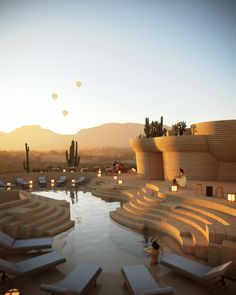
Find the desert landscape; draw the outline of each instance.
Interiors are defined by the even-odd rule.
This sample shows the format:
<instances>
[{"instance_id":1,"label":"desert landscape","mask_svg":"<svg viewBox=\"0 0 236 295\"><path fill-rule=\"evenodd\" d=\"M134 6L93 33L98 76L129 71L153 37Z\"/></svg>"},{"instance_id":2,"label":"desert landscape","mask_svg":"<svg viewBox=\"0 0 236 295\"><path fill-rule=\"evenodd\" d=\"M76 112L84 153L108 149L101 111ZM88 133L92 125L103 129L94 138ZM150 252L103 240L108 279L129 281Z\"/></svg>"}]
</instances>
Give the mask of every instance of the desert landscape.
<instances>
[{"instance_id":1,"label":"desert landscape","mask_svg":"<svg viewBox=\"0 0 236 295\"><path fill-rule=\"evenodd\" d=\"M18 0L2 1L0 7L0 218L0 295L86 294L91 295L137 295L166 294L181 295L236 295L236 105L235 60L236 44L236 1L232 0L155 0L64 0L58 1Z\"/></svg>"},{"instance_id":2,"label":"desert landscape","mask_svg":"<svg viewBox=\"0 0 236 295\"><path fill-rule=\"evenodd\" d=\"M48 171L52 171L53 168L57 168L61 171L68 168L66 161L65 152L69 147L72 140L78 140L79 149L79 153L81 157L80 165L80 169L87 168L90 172L96 167L103 169L107 167L111 167L114 161L122 162L130 169L135 166L135 155L129 147L129 138L137 136L143 132L143 124L108 124L81 131L74 135L62 135L54 133L49 130L42 129L38 126L26 126L19 128L12 132L5 134L0 134L0 173L16 173L25 171L23 165L25 158L25 143L27 143L30 149L30 164L32 172Z\"/></svg>"}]
</instances>

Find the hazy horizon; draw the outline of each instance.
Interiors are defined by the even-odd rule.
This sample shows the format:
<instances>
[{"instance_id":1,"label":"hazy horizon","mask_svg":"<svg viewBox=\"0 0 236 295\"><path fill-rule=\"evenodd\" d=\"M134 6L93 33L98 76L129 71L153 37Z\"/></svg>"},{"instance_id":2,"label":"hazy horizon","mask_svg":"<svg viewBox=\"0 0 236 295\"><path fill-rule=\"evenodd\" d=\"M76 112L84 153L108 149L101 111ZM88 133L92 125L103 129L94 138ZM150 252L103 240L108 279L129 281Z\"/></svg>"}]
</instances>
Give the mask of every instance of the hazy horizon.
<instances>
[{"instance_id":1,"label":"hazy horizon","mask_svg":"<svg viewBox=\"0 0 236 295\"><path fill-rule=\"evenodd\" d=\"M104 124L91 128L83 129L74 134L60 134L45 128L42 128L38 125L33 125L23 126L14 130L13 132L7 133L0 133L0 150L20 150L25 149L25 142L29 145L31 150L58 150L63 149L69 145L70 145L72 140L78 141L80 148L84 148L111 147L129 147L129 138L134 138L144 133L144 128L143 124L127 123L128 124L116 123Z\"/></svg>"},{"instance_id":2,"label":"hazy horizon","mask_svg":"<svg viewBox=\"0 0 236 295\"><path fill-rule=\"evenodd\" d=\"M236 101L235 97L236 89L235 77L236 61L235 55L236 49L236 0L87 0L50 0L14 0L10 1L2 0L0 4L0 43L1 47L0 64L0 107L2 111L0 118L0 131L10 132L22 126L37 125L59 134L74 134L79 131L112 122L120 123L133 122L144 124L145 117L158 121L163 115L165 124L169 126L179 121L185 121L187 126L199 122L219 120L235 119Z\"/></svg>"},{"instance_id":3,"label":"hazy horizon","mask_svg":"<svg viewBox=\"0 0 236 295\"><path fill-rule=\"evenodd\" d=\"M108 123L109 122L101 124L100 125L94 126L88 128L84 128L79 130L74 133L68 134L70 133L65 134L58 132L56 132L48 128L44 128L41 126L37 124L29 125L25 125L19 126L15 128L14 129L7 132L5 132L2 130L0 130L0 132L7 134L8 134L22 128L38 127L42 129L50 131L59 135L74 135L84 130L98 128L103 126L104 125L113 125L120 124L118 125L135 124L139 124L144 126L144 123L130 122L118 123L120 122L112 122Z\"/></svg>"}]
</instances>

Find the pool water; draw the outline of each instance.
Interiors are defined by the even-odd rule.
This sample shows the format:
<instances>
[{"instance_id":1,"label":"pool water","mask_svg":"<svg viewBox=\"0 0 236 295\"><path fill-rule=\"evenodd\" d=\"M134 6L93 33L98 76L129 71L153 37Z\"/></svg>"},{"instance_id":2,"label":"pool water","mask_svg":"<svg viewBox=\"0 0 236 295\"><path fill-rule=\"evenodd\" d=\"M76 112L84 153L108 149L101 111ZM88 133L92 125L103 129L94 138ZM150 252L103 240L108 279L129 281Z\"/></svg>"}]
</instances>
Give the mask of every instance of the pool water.
<instances>
[{"instance_id":1,"label":"pool water","mask_svg":"<svg viewBox=\"0 0 236 295\"><path fill-rule=\"evenodd\" d=\"M59 200L66 200L70 202L71 212L71 219L75 221L75 226L70 230L55 237L54 242L55 248L71 262L76 265L80 263L93 263L102 266L103 270L110 272L115 272L120 270L122 266L133 264L149 264L150 260L143 248L148 245L148 241L140 234L119 225L110 219L109 212L114 210L121 205L119 202L106 202L100 198L93 196L90 192L76 191L42 191L33 193Z\"/></svg>"}]
</instances>

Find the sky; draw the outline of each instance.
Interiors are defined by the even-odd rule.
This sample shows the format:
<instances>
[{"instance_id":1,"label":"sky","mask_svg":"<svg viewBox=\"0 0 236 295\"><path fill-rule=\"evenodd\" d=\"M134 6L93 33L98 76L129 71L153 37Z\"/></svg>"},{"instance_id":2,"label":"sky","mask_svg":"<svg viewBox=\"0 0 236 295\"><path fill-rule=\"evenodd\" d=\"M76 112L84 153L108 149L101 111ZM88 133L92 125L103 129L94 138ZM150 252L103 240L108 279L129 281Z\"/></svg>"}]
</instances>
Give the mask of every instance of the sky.
<instances>
[{"instance_id":1,"label":"sky","mask_svg":"<svg viewBox=\"0 0 236 295\"><path fill-rule=\"evenodd\" d=\"M159 121L162 115L165 123L170 126L179 121L185 121L189 127L193 123L217 120L236 119L236 1L232 0L42 0L0 0L0 131L9 132L24 125L37 125L61 134L74 134L82 129L94 127L106 123L144 123L145 117ZM57 99L52 99L52 93L57 93ZM77 81L81 81L81 87L76 86ZM65 109L68 113L65 117L62 113Z\"/></svg>"}]
</instances>

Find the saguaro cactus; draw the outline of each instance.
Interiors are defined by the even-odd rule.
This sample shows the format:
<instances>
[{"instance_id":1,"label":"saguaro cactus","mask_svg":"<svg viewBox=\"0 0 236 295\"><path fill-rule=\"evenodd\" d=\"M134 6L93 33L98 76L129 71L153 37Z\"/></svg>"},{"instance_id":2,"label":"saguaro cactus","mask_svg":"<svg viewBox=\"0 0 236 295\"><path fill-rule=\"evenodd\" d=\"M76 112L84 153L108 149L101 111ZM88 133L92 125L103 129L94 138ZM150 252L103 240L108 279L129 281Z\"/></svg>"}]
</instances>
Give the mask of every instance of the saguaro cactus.
<instances>
[{"instance_id":1,"label":"saguaro cactus","mask_svg":"<svg viewBox=\"0 0 236 295\"><path fill-rule=\"evenodd\" d=\"M145 118L145 124L144 129L145 137L147 138L154 137L158 137L162 136L166 134L166 128L163 128L163 118L161 115L161 120L160 124L158 121L151 121L153 122L149 123L149 118Z\"/></svg>"},{"instance_id":2,"label":"saguaro cactus","mask_svg":"<svg viewBox=\"0 0 236 295\"><path fill-rule=\"evenodd\" d=\"M72 141L70 147L69 153L67 150L66 153L66 159L68 167L77 167L79 164L80 160L80 156L78 154L78 142L73 140Z\"/></svg>"},{"instance_id":3,"label":"saguaro cactus","mask_svg":"<svg viewBox=\"0 0 236 295\"><path fill-rule=\"evenodd\" d=\"M23 166L24 168L27 172L28 173L30 172L30 168L29 153L29 147L27 143L25 143L26 158L27 159L23 162Z\"/></svg>"},{"instance_id":4,"label":"saguaro cactus","mask_svg":"<svg viewBox=\"0 0 236 295\"><path fill-rule=\"evenodd\" d=\"M145 122L144 131L145 137L147 138L151 137L150 127L149 118L145 118Z\"/></svg>"}]
</instances>

